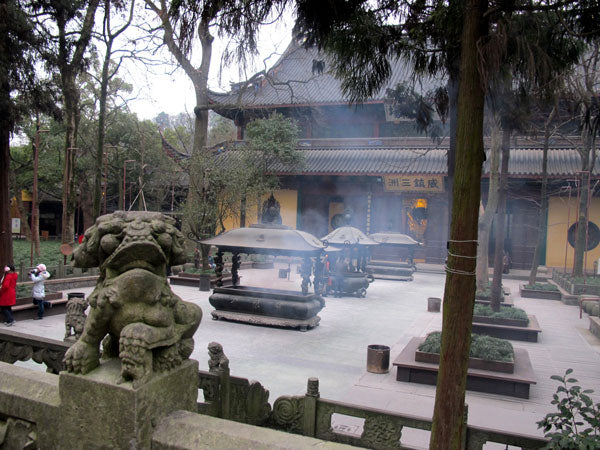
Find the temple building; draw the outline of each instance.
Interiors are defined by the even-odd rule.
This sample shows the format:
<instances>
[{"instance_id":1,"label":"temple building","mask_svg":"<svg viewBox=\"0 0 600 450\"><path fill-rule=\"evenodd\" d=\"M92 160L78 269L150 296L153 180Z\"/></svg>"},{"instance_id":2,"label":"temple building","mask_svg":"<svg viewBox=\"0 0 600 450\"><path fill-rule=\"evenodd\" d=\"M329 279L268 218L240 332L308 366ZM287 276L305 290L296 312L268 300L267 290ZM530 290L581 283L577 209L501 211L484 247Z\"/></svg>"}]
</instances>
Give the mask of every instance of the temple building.
<instances>
[{"instance_id":1,"label":"temple building","mask_svg":"<svg viewBox=\"0 0 600 450\"><path fill-rule=\"evenodd\" d=\"M449 225L447 165L448 139L434 140L417 132L414 121L392 115L387 90L410 78L410 72L402 62L395 62L390 80L379 92L360 105L351 105L341 89L341 82L331 74L327 57L315 49L305 49L293 40L278 61L264 74L257 75L247 82L233 85L229 93L211 93L212 110L233 120L238 128L238 140L243 141L246 125L250 120L277 112L296 120L301 130L298 149L304 156L304 165L296 170L275 163L268 170L279 176L281 189L274 194L280 204L283 223L322 238L332 230L346 209L352 211L352 225L367 233L394 231L404 233L423 243L415 255L416 262L441 263L445 261ZM511 139L505 247L514 268L530 269L537 235L542 169L542 142L526 136ZM549 193L548 229L543 264L554 267L572 267L573 249L572 228L577 216L577 192L580 157L572 141L556 139L551 142L548 161ZM600 222L600 198L591 199L587 263L589 269L600 256L600 231L595 224ZM482 183L482 200L486 203L489 169L486 161ZM444 82L424 80L418 83L424 92ZM242 221L232 221L227 228L243 225ZM594 184L599 179L596 168L593 173ZM235 152L235 143L228 148Z\"/></svg>"}]
</instances>

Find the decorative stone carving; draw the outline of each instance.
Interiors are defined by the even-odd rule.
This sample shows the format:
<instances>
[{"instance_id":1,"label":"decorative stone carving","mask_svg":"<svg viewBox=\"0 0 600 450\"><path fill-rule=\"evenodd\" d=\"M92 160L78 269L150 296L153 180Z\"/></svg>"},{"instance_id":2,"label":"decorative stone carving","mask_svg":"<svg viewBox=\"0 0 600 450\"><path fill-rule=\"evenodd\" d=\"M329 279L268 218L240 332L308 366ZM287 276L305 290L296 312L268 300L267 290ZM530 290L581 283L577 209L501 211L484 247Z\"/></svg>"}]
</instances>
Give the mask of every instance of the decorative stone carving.
<instances>
[{"instance_id":1,"label":"decorative stone carving","mask_svg":"<svg viewBox=\"0 0 600 450\"><path fill-rule=\"evenodd\" d=\"M150 212L118 212L98 217L95 225L86 230L84 240L74 253L74 265L81 268L100 266L100 275L95 289L88 298L91 308L81 337L65 354L65 364L68 371L85 374L99 365L99 347L103 337L103 357L119 357L121 361L121 376L119 382L132 380L134 389L149 381L154 371L164 371L179 365L193 352L193 335L201 320L202 312L197 305L183 301L171 291L166 275L166 267L185 263L183 235L175 227L175 220L160 213Z\"/></svg>"},{"instance_id":2,"label":"decorative stone carving","mask_svg":"<svg viewBox=\"0 0 600 450\"><path fill-rule=\"evenodd\" d=\"M225 372L229 373L229 360L225 355L222 348L221 344L216 342L212 342L208 344L209 359L208 364L209 368L209 372L217 374Z\"/></svg>"},{"instance_id":3,"label":"decorative stone carving","mask_svg":"<svg viewBox=\"0 0 600 450\"><path fill-rule=\"evenodd\" d=\"M275 402L273 406L272 419L276 426L280 427L290 432L301 433L303 429L304 397L302 396L280 396Z\"/></svg>"},{"instance_id":4,"label":"decorative stone carving","mask_svg":"<svg viewBox=\"0 0 600 450\"><path fill-rule=\"evenodd\" d=\"M85 312L89 304L85 298L79 297L73 297L68 300L66 305L65 328L65 340L70 339L77 340L82 334L87 316Z\"/></svg>"},{"instance_id":5,"label":"decorative stone carving","mask_svg":"<svg viewBox=\"0 0 600 450\"><path fill-rule=\"evenodd\" d=\"M368 416L365 420L361 439L369 448L378 449L390 449L401 448L400 441L401 437L402 427L391 420L378 416Z\"/></svg>"},{"instance_id":6,"label":"decorative stone carving","mask_svg":"<svg viewBox=\"0 0 600 450\"><path fill-rule=\"evenodd\" d=\"M66 370L63 361L64 351L50 349L43 346L38 347L30 345L6 341L0 342L0 361L12 364L17 361L26 361L31 359L37 363L47 365L47 372L58 374L62 370Z\"/></svg>"},{"instance_id":7,"label":"decorative stone carving","mask_svg":"<svg viewBox=\"0 0 600 450\"><path fill-rule=\"evenodd\" d=\"M3 420L0 420L0 448L7 449L17 449L32 450L38 448L36 427L34 423L11 417L9 417Z\"/></svg>"}]
</instances>

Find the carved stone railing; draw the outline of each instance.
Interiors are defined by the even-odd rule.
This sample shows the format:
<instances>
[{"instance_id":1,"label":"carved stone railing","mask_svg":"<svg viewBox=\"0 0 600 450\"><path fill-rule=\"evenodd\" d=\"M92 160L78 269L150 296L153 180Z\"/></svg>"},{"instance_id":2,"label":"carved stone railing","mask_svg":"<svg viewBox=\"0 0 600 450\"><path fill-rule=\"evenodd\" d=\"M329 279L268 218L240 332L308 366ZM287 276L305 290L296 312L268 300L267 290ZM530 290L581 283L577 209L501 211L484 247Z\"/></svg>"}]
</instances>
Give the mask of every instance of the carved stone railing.
<instances>
[{"instance_id":1,"label":"carved stone railing","mask_svg":"<svg viewBox=\"0 0 600 450\"><path fill-rule=\"evenodd\" d=\"M302 396L280 396L271 406L268 401L269 393L259 382L232 376L227 369L214 372L198 371L199 386L205 397L198 405L198 413L239 422L276 429L329 441L376 449L402 449L402 428L431 430L431 419L417 417L320 398L318 379L310 377L306 394ZM36 362L46 364L48 372L57 373L64 369L62 360L71 343L38 337L7 330L0 330L0 360L10 363L32 359ZM466 429L463 446L467 450L480 450L488 442L514 446L526 449L540 449L549 442L542 438L509 433L469 425ZM364 420L361 434L347 433L333 422L333 415L348 416Z\"/></svg>"},{"instance_id":2,"label":"carved stone railing","mask_svg":"<svg viewBox=\"0 0 600 450\"><path fill-rule=\"evenodd\" d=\"M200 371L200 387L204 392L205 403L200 403L198 412L232 420L281 430L329 441L376 449L402 449L402 432L404 427L423 430L431 430L431 419L402 414L320 398L318 378L309 378L307 393L303 396L281 396L274 402L272 410L267 402L269 393L257 382L249 382L244 378L229 377L227 373L216 374ZM542 438L511 433L468 425L466 429L463 446L467 450L481 450L486 443L496 443L515 446L524 449L539 449L547 445L548 441ZM349 416L364 420L361 434L346 433L339 427L334 424L332 419L334 414L342 416Z\"/></svg>"},{"instance_id":3,"label":"carved stone railing","mask_svg":"<svg viewBox=\"0 0 600 450\"><path fill-rule=\"evenodd\" d=\"M17 361L26 361L31 359L37 363L47 365L47 372L58 374L64 368L63 359L66 351L72 344L61 341L39 337L4 329L0 331L0 361L6 362L12 364Z\"/></svg>"}]
</instances>

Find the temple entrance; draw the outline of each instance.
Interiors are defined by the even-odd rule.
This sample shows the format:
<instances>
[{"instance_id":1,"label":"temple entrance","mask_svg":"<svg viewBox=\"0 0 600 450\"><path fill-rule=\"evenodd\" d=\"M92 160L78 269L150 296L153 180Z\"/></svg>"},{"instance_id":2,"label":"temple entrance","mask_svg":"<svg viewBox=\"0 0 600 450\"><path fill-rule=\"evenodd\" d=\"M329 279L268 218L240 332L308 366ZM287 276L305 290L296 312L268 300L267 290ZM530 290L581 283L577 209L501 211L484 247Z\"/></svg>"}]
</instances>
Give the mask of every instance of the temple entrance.
<instances>
[{"instance_id":1,"label":"temple entrance","mask_svg":"<svg viewBox=\"0 0 600 450\"><path fill-rule=\"evenodd\" d=\"M412 237L419 242L424 242L428 221L428 199L420 197L418 198L403 198L403 208L405 224L405 233Z\"/></svg>"}]
</instances>

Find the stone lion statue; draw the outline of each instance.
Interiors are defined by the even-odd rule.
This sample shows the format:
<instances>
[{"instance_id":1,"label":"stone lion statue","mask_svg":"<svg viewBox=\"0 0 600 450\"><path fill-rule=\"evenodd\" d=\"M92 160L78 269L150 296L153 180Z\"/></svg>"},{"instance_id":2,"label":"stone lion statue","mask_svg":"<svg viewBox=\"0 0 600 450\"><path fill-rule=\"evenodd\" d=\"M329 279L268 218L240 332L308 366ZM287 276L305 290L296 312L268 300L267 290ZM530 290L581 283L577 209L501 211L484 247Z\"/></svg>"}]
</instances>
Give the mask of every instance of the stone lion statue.
<instances>
[{"instance_id":1,"label":"stone lion statue","mask_svg":"<svg viewBox=\"0 0 600 450\"><path fill-rule=\"evenodd\" d=\"M166 275L167 266L185 263L183 236L175 227L175 220L158 212L118 212L99 217L94 225L87 230L83 242L74 252L74 266L79 267L100 267L100 276L94 291L89 295L90 311L80 338L66 353L64 362L68 371L85 374L99 365L101 341L103 348L103 358L119 357L121 361L121 376L119 382L132 380L134 389L147 382L155 371L163 371L173 368L189 357L193 349L193 335L201 320L202 312L197 305L185 302L171 291Z\"/></svg>"}]
</instances>

